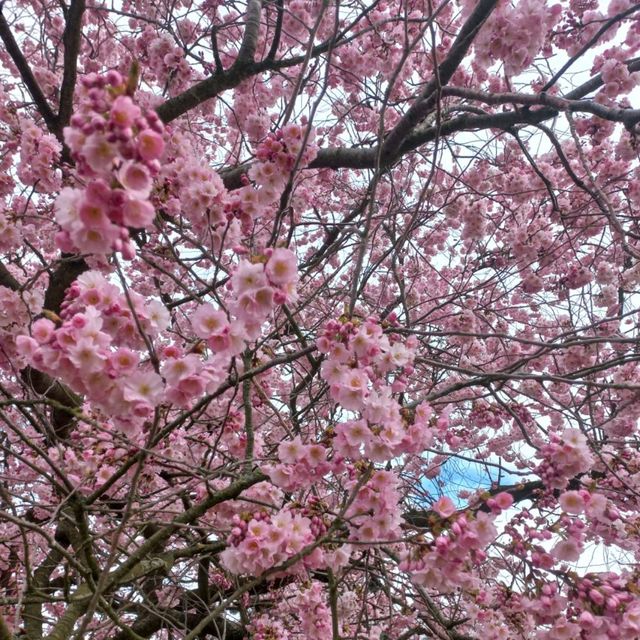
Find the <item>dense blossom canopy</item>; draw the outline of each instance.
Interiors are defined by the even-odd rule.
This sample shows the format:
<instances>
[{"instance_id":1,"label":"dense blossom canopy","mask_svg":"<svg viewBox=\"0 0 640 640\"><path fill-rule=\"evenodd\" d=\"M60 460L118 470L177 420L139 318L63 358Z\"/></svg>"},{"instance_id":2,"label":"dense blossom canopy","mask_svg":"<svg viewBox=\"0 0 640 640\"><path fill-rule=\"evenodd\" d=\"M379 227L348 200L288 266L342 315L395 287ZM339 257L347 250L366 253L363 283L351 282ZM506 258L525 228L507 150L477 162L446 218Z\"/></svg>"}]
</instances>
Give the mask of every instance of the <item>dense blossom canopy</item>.
<instances>
[{"instance_id":1,"label":"dense blossom canopy","mask_svg":"<svg viewBox=\"0 0 640 640\"><path fill-rule=\"evenodd\" d=\"M0 456L0 640L242 640L627 640L640 639L640 162L640 5L628 0L223 0L6 0L0 4Z\"/></svg>"}]
</instances>

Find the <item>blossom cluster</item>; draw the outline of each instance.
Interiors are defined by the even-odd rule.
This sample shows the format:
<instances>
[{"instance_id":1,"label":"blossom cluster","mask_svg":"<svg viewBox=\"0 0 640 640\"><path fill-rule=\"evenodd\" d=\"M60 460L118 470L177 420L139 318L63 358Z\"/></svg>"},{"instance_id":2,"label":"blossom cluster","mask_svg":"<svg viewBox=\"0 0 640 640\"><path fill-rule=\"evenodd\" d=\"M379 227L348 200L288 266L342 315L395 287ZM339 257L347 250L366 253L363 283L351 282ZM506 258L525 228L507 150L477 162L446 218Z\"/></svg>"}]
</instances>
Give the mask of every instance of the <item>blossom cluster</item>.
<instances>
[{"instance_id":1,"label":"blossom cluster","mask_svg":"<svg viewBox=\"0 0 640 640\"><path fill-rule=\"evenodd\" d=\"M297 279L298 281L297 263L295 255L291 250L283 248L265 250L264 259L256 261L241 260L230 279L234 295L230 309L237 319L244 327L249 339L255 339L260 333L261 326L275 307L295 300Z\"/></svg>"},{"instance_id":2,"label":"blossom cluster","mask_svg":"<svg viewBox=\"0 0 640 640\"><path fill-rule=\"evenodd\" d=\"M285 509L272 516L265 512L250 513L244 518L234 514L232 521L233 528L228 539L229 546L219 555L223 566L232 573L239 575L244 574L257 576L281 564L314 542L318 536L326 532L320 516L308 517L292 509ZM301 560L302 565L311 568L316 568L322 565L323 555L321 549L317 548ZM300 568L295 565L285 573L294 573Z\"/></svg>"},{"instance_id":3,"label":"blossom cluster","mask_svg":"<svg viewBox=\"0 0 640 640\"><path fill-rule=\"evenodd\" d=\"M59 324L46 317L36 319L31 328L31 336L21 335L16 340L18 349L31 365L62 380L77 392L84 395L107 414L115 417L115 423L122 428L131 429L147 418L163 397L164 386L161 376L151 368L149 363L141 364L139 350L145 344L138 327L150 338L157 336L168 324L168 313L161 303L147 300L132 291L127 299L116 286L108 282L99 272L89 271L81 275L69 289L62 307Z\"/></svg>"},{"instance_id":4,"label":"blossom cluster","mask_svg":"<svg viewBox=\"0 0 640 640\"><path fill-rule=\"evenodd\" d=\"M93 426L78 420L78 424L69 437L70 446L63 448L51 447L48 453L53 462L62 470L69 481L82 492L89 492L103 485L129 455L129 449L123 445L121 434L109 429L105 429L98 433ZM128 488L128 482L117 483L106 491L110 496L126 490L123 486ZM129 440L143 446L144 435L141 433Z\"/></svg>"},{"instance_id":5,"label":"blossom cluster","mask_svg":"<svg viewBox=\"0 0 640 640\"><path fill-rule=\"evenodd\" d=\"M88 75L83 78L81 100L79 108L64 131L64 138L76 163L78 176L86 181L81 188L66 187L60 193L55 203L56 219L62 229L55 239L63 251L76 251L102 255L119 250L126 259L135 256L135 248L130 238L129 228L137 229L149 227L154 220L155 211L150 199L153 177L160 169L159 159L164 151L163 125L153 110L144 113L128 94L127 82L117 71L111 71L104 75Z\"/></svg>"},{"instance_id":6,"label":"blossom cluster","mask_svg":"<svg viewBox=\"0 0 640 640\"><path fill-rule=\"evenodd\" d=\"M33 291L26 295L20 295L20 293L6 287L0 285L0 333L14 335L22 330L20 329L27 323L30 314L37 314L41 311L43 302L43 295L38 291Z\"/></svg>"},{"instance_id":7,"label":"blossom cluster","mask_svg":"<svg viewBox=\"0 0 640 640\"><path fill-rule=\"evenodd\" d=\"M629 72L627 65L624 61L613 58L608 58L602 65L600 72L604 85L601 91L608 98L613 99L617 97L629 94L640 82L640 72Z\"/></svg>"},{"instance_id":8,"label":"blossom cluster","mask_svg":"<svg viewBox=\"0 0 640 640\"><path fill-rule=\"evenodd\" d=\"M577 579L571 594L572 606L567 616L557 616L549 630L541 634L542 640L563 640L569 638L589 638L589 640L619 640L640 637L640 600L637 596L637 581L629 575L621 575L611 572L597 574L590 574ZM540 603L533 602L534 606L540 608Z\"/></svg>"},{"instance_id":9,"label":"blossom cluster","mask_svg":"<svg viewBox=\"0 0 640 640\"><path fill-rule=\"evenodd\" d=\"M284 622L276 618L271 614L264 614L254 618L248 628L251 634L251 640L289 640L291 636Z\"/></svg>"},{"instance_id":10,"label":"blossom cluster","mask_svg":"<svg viewBox=\"0 0 640 640\"><path fill-rule=\"evenodd\" d=\"M202 234L205 230L212 231L227 224L226 206L228 201L229 195L220 176L211 168L195 158L181 158L175 164L175 170L174 187L178 189L179 195L180 208L184 215L191 223L193 228L198 234Z\"/></svg>"},{"instance_id":11,"label":"blossom cluster","mask_svg":"<svg viewBox=\"0 0 640 640\"><path fill-rule=\"evenodd\" d=\"M20 246L21 240L24 236L24 230L21 221L13 216L9 210L2 210L5 208L0 206L0 251L10 251L15 249Z\"/></svg>"},{"instance_id":12,"label":"blossom cluster","mask_svg":"<svg viewBox=\"0 0 640 640\"><path fill-rule=\"evenodd\" d=\"M350 532L350 540L367 543L394 539L400 535L399 525L401 519L399 509L400 496L398 475L390 471L378 470L373 472L368 481L357 490L356 496L346 512L345 517L349 524ZM354 488L359 480L356 474L347 485Z\"/></svg>"},{"instance_id":13,"label":"blossom cluster","mask_svg":"<svg viewBox=\"0 0 640 640\"><path fill-rule=\"evenodd\" d=\"M269 133L258 145L255 152L256 158L248 172L248 177L254 184L247 184L241 188L230 202L230 210L236 212L245 228L249 228L253 220L261 216L277 201L290 178L295 167L303 168L314 160L319 149L315 141L315 130L295 123L291 123L273 133Z\"/></svg>"},{"instance_id":14,"label":"blossom cluster","mask_svg":"<svg viewBox=\"0 0 640 640\"><path fill-rule=\"evenodd\" d=\"M277 451L279 463L272 466L268 466L263 469L269 476L273 483L285 491L293 491L311 486L326 475L330 471L334 469L335 465L327 461L327 449L321 444L303 444L300 435L291 440L283 441L279 446Z\"/></svg>"},{"instance_id":15,"label":"blossom cluster","mask_svg":"<svg viewBox=\"0 0 640 640\"><path fill-rule=\"evenodd\" d=\"M593 463L593 457L589 448L587 439L578 429L568 428L563 431L561 435L551 432L549 441L541 447L540 454L543 460L536 471L547 488L564 489L569 479L589 470Z\"/></svg>"},{"instance_id":16,"label":"blossom cluster","mask_svg":"<svg viewBox=\"0 0 640 640\"><path fill-rule=\"evenodd\" d=\"M213 391L224 378L229 362L229 357L223 356L215 357L205 361L197 354L186 354L176 346L172 345L163 350L164 360L160 369L161 374L166 384L164 398L168 402L180 407L188 407L192 401L200 397L206 392Z\"/></svg>"},{"instance_id":17,"label":"blossom cluster","mask_svg":"<svg viewBox=\"0 0 640 640\"><path fill-rule=\"evenodd\" d=\"M471 572L473 565L482 563L486 558L485 547L497 537L497 531L493 522L496 516L495 507L491 514L480 511L474 514L461 513L453 517L454 513L448 513L447 518L440 522L441 532L432 542L421 546L415 546L406 553L400 565L400 569L411 574L411 579L416 584L443 592L452 591L458 587L477 588L476 579ZM432 530L437 531L435 525Z\"/></svg>"},{"instance_id":18,"label":"blossom cluster","mask_svg":"<svg viewBox=\"0 0 640 640\"><path fill-rule=\"evenodd\" d=\"M476 54L484 68L499 60L504 61L505 71L509 76L517 75L530 65L545 43L545 35L560 18L561 6L557 4L551 7L541 4L536 0L520 0L515 7L507 3L499 3L483 26L474 43Z\"/></svg>"},{"instance_id":19,"label":"blossom cluster","mask_svg":"<svg viewBox=\"0 0 640 640\"><path fill-rule=\"evenodd\" d=\"M213 517L212 524L217 527L228 528L229 524L236 516L241 517L246 514L248 501L261 505L263 510L268 509L274 512L278 509L277 505L281 505L284 494L280 489L269 482L263 481L252 486L243 492L242 499L226 501L215 506L209 513ZM214 480L213 485L217 488L224 488L224 481L220 481L219 487Z\"/></svg>"},{"instance_id":20,"label":"blossom cluster","mask_svg":"<svg viewBox=\"0 0 640 640\"><path fill-rule=\"evenodd\" d=\"M329 598L324 585L317 581L313 581L308 588L299 590L287 604L288 613L301 621L300 630L304 637L319 640L329 640L333 639L331 612L329 608Z\"/></svg>"},{"instance_id":21,"label":"blossom cluster","mask_svg":"<svg viewBox=\"0 0 640 640\"><path fill-rule=\"evenodd\" d=\"M306 166L317 157L318 148L314 141L315 131L294 123L289 123L274 133L268 134L256 148L256 157L257 161L250 170L250 178L262 187L279 186L285 186L283 181L293 169L297 161ZM266 166L270 165L276 171L272 173Z\"/></svg>"},{"instance_id":22,"label":"blossom cluster","mask_svg":"<svg viewBox=\"0 0 640 640\"><path fill-rule=\"evenodd\" d=\"M411 373L415 344L411 339L404 342L391 333L385 334L380 324L372 317L360 324L352 321L343 322L332 320L325 325L323 333L317 340L318 350L328 355L322 365L321 375L329 385L331 397L345 409L362 413L360 419L342 422L335 427L334 450L344 457L359 459L363 456L376 462L385 461L403 453L416 453L425 449L431 441L432 435L430 428L431 408L423 403L413 412L403 410L392 394L404 390L406 377ZM393 372L393 382L388 382Z\"/></svg>"},{"instance_id":23,"label":"blossom cluster","mask_svg":"<svg viewBox=\"0 0 640 640\"><path fill-rule=\"evenodd\" d=\"M32 120L20 119L21 136L20 155L20 162L17 168L18 177L23 184L33 186L41 193L51 193L60 188L61 178L60 173L52 170L58 161L62 147L60 143L53 134L45 133Z\"/></svg>"}]
</instances>

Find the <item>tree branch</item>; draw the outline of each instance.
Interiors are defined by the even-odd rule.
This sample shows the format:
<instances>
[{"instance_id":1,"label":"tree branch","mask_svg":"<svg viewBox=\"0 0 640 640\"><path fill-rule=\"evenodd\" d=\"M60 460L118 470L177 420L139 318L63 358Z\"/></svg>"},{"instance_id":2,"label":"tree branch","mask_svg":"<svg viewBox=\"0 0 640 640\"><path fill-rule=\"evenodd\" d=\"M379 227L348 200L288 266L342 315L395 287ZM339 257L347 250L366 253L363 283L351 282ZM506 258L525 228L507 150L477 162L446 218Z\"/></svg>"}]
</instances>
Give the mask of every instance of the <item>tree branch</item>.
<instances>
[{"instance_id":1,"label":"tree branch","mask_svg":"<svg viewBox=\"0 0 640 640\"><path fill-rule=\"evenodd\" d=\"M438 98L438 88L447 84L463 60L480 28L489 16L497 4L499 0L480 0L467 20L460 30L446 58L438 67L438 71L427 84L422 93L388 135L382 145L381 154L383 162L395 155L402 142L416 125L420 123L433 108Z\"/></svg>"},{"instance_id":2,"label":"tree branch","mask_svg":"<svg viewBox=\"0 0 640 640\"><path fill-rule=\"evenodd\" d=\"M13 35L2 11L2 5L0 2L0 38L3 42L7 51L18 70L20 75L48 129L52 133L59 139L61 139L57 124L57 118L50 106L29 65Z\"/></svg>"},{"instance_id":3,"label":"tree branch","mask_svg":"<svg viewBox=\"0 0 640 640\"><path fill-rule=\"evenodd\" d=\"M59 131L59 136L62 136L63 128L67 126L71 117L77 72L77 60L80 46L82 31L82 21L85 8L85 0L72 0L68 11L65 29L63 34L64 54L64 71L60 94L59 110L57 120L57 124Z\"/></svg>"},{"instance_id":4,"label":"tree branch","mask_svg":"<svg viewBox=\"0 0 640 640\"><path fill-rule=\"evenodd\" d=\"M246 12L246 25L243 40L236 61L233 66L243 66L254 62L259 33L260 19L262 4L261 0L249 0Z\"/></svg>"}]
</instances>

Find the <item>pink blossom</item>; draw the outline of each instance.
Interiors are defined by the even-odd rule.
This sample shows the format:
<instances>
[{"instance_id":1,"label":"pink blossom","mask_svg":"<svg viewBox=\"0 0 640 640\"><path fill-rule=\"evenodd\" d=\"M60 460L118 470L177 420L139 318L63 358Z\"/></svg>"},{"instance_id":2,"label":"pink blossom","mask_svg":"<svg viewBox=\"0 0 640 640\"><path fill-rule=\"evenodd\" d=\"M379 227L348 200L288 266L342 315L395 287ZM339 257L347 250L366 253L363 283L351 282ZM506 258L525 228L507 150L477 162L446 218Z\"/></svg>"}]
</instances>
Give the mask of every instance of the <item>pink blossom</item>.
<instances>
[{"instance_id":1,"label":"pink blossom","mask_svg":"<svg viewBox=\"0 0 640 640\"><path fill-rule=\"evenodd\" d=\"M226 330L229 324L225 313L215 309L211 304L205 304L198 307L192 316L192 326L195 333L198 337L205 339L215 335L220 335Z\"/></svg>"},{"instance_id":2,"label":"pink blossom","mask_svg":"<svg viewBox=\"0 0 640 640\"><path fill-rule=\"evenodd\" d=\"M147 228L152 224L155 217L155 211L151 203L145 200L135 199L128 199L125 203L122 209L123 223L128 226L136 229Z\"/></svg>"},{"instance_id":3,"label":"pink blossom","mask_svg":"<svg viewBox=\"0 0 640 640\"><path fill-rule=\"evenodd\" d=\"M456 508L454 503L448 496L443 496L433 503L431 508L439 515L444 518L448 518L456 512Z\"/></svg>"},{"instance_id":4,"label":"pink blossom","mask_svg":"<svg viewBox=\"0 0 640 640\"><path fill-rule=\"evenodd\" d=\"M152 183L151 177L147 168L145 165L132 161L125 161L117 172L117 176L120 183L127 191L133 199L144 200L148 197L151 189Z\"/></svg>"},{"instance_id":5,"label":"pink blossom","mask_svg":"<svg viewBox=\"0 0 640 640\"><path fill-rule=\"evenodd\" d=\"M111 108L111 120L121 128L128 128L132 127L136 119L140 116L141 112L139 107L133 103L132 99L128 96L118 96L115 100Z\"/></svg>"},{"instance_id":6,"label":"pink blossom","mask_svg":"<svg viewBox=\"0 0 640 640\"><path fill-rule=\"evenodd\" d=\"M265 271L271 283L278 285L284 285L297 281L297 263L294 253L287 249L278 248L274 250L266 264Z\"/></svg>"},{"instance_id":7,"label":"pink blossom","mask_svg":"<svg viewBox=\"0 0 640 640\"><path fill-rule=\"evenodd\" d=\"M133 373L138 363L139 357L134 351L125 347L121 347L109 357L109 361L116 375L127 375Z\"/></svg>"},{"instance_id":8,"label":"pink blossom","mask_svg":"<svg viewBox=\"0 0 640 640\"><path fill-rule=\"evenodd\" d=\"M268 285L263 266L261 263L253 264L243 259L236 269L231 279L232 286L235 292L238 297L247 292L251 292L256 290L263 289Z\"/></svg>"},{"instance_id":9,"label":"pink blossom","mask_svg":"<svg viewBox=\"0 0 640 640\"><path fill-rule=\"evenodd\" d=\"M581 546L574 538L568 538L560 541L555 545L551 552L554 557L561 561L574 562L580 558L581 552Z\"/></svg>"},{"instance_id":10,"label":"pink blossom","mask_svg":"<svg viewBox=\"0 0 640 640\"><path fill-rule=\"evenodd\" d=\"M161 157L164 150L164 140L160 134L150 129L146 129L138 134L138 152L143 160L148 161L159 159Z\"/></svg>"},{"instance_id":11,"label":"pink blossom","mask_svg":"<svg viewBox=\"0 0 640 640\"><path fill-rule=\"evenodd\" d=\"M566 491L560 495L559 502L561 507L565 512L576 515L580 514L584 510L585 504L584 498L579 491Z\"/></svg>"},{"instance_id":12,"label":"pink blossom","mask_svg":"<svg viewBox=\"0 0 640 640\"><path fill-rule=\"evenodd\" d=\"M283 463L287 463L289 464L297 462L301 458L302 458L305 452L305 448L302 444L300 437L296 436L293 440L282 442L278 448L278 457Z\"/></svg>"},{"instance_id":13,"label":"pink blossom","mask_svg":"<svg viewBox=\"0 0 640 640\"><path fill-rule=\"evenodd\" d=\"M39 344L45 344L49 342L54 335L55 327L53 322L45 318L40 318L32 325L31 332L32 335Z\"/></svg>"},{"instance_id":14,"label":"pink blossom","mask_svg":"<svg viewBox=\"0 0 640 640\"><path fill-rule=\"evenodd\" d=\"M83 146L83 150L84 156L89 166L97 173L103 173L111 170L118 155L115 146L108 142L102 133L95 133L88 137Z\"/></svg>"},{"instance_id":15,"label":"pink blossom","mask_svg":"<svg viewBox=\"0 0 640 640\"><path fill-rule=\"evenodd\" d=\"M130 402L140 402L152 406L156 406L161 400L164 388L162 381L159 375L154 372L148 371L146 372L138 372L133 376L129 377L124 383L124 398Z\"/></svg>"}]
</instances>

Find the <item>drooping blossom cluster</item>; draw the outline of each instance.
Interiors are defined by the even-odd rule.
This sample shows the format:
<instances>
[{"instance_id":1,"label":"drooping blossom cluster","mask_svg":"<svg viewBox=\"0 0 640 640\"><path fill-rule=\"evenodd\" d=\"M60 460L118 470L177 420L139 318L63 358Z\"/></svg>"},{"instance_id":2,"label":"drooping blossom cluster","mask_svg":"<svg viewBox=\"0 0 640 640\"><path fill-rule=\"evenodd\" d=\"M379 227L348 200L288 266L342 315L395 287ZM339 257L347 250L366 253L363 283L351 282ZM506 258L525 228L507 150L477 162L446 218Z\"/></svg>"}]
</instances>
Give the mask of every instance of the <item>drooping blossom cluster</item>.
<instances>
[{"instance_id":1,"label":"drooping blossom cluster","mask_svg":"<svg viewBox=\"0 0 640 640\"><path fill-rule=\"evenodd\" d=\"M165 329L168 321L168 313L160 302L146 300L134 292L130 292L128 300L116 286L110 283L98 272L89 271L81 275L68 291L58 323L46 317L36 320L31 327L31 336L24 335L17 337L17 346L29 364L62 380L77 392L83 394L108 415L112 416L119 427L126 429L132 429L151 414L154 408L161 402L164 390L162 378L152 368L138 327L151 339Z\"/></svg>"},{"instance_id":2,"label":"drooping blossom cluster","mask_svg":"<svg viewBox=\"0 0 640 640\"><path fill-rule=\"evenodd\" d=\"M11 210L2 206L0 209L0 250L5 251L11 251L15 249L19 246L25 230L20 220L16 218Z\"/></svg>"},{"instance_id":3,"label":"drooping blossom cluster","mask_svg":"<svg viewBox=\"0 0 640 640\"><path fill-rule=\"evenodd\" d=\"M282 609L286 611L288 615L293 616L301 621L300 629L306 638L314 638L318 640L329 640L333 638L331 615L328 594L324 585L315 579L306 589L296 590L292 598L287 600Z\"/></svg>"},{"instance_id":4,"label":"drooping blossom cluster","mask_svg":"<svg viewBox=\"0 0 640 640\"><path fill-rule=\"evenodd\" d=\"M436 512L440 518L434 517L434 538L432 542L414 545L408 550L400 564L400 569L410 574L413 582L422 586L441 592L450 592L458 588L473 589L479 586L478 578L473 575L473 566L482 563L486 558L485 548L496 538L498 533L494 524L495 516L501 511L495 503L491 514L482 511L463 513L456 513L453 508L443 508L444 504L437 506ZM454 507L451 503L446 507Z\"/></svg>"},{"instance_id":5,"label":"drooping blossom cluster","mask_svg":"<svg viewBox=\"0 0 640 640\"><path fill-rule=\"evenodd\" d=\"M54 135L45 132L31 120L21 119L20 123L21 133L20 162L17 169L18 176L21 182L26 185L34 186L39 193L51 193L60 188L61 178L61 173L52 169L58 161L62 147Z\"/></svg>"},{"instance_id":6,"label":"drooping blossom cluster","mask_svg":"<svg viewBox=\"0 0 640 640\"><path fill-rule=\"evenodd\" d=\"M498 61L504 61L506 75L512 76L520 73L530 65L545 43L545 37L548 32L558 21L562 10L559 4L551 6L542 5L535 0L520 0L515 7L506 2L501 2L482 27L474 44L478 60L487 66ZM474 3L464 3L471 7Z\"/></svg>"},{"instance_id":7,"label":"drooping blossom cluster","mask_svg":"<svg viewBox=\"0 0 640 640\"><path fill-rule=\"evenodd\" d=\"M154 111L144 112L132 99L126 80L115 70L103 75L88 75L83 78L81 104L64 131L65 140L77 165L77 174L85 182L81 188L66 187L60 193L55 203L56 220L63 230L56 237L60 249L70 252L77 251L102 255L116 250L129 259L135 255L135 247L130 237L129 228L138 229L149 227L155 218L155 209L150 200L154 175L159 171L159 160L164 150L163 125Z\"/></svg>"},{"instance_id":8,"label":"drooping blossom cluster","mask_svg":"<svg viewBox=\"0 0 640 640\"><path fill-rule=\"evenodd\" d=\"M326 528L320 516L308 517L295 510L285 509L272 516L265 512L256 512L245 517L234 515L232 519L233 528L228 539L229 546L221 554L220 558L226 569L235 574L240 575L244 574L257 576L281 564L300 552L309 545L313 544L318 537L325 533ZM322 564L323 554L321 548L317 547L284 573L294 573L302 567L317 568Z\"/></svg>"},{"instance_id":9,"label":"drooping blossom cluster","mask_svg":"<svg viewBox=\"0 0 640 640\"><path fill-rule=\"evenodd\" d=\"M431 441L432 435L430 428L431 408L423 402L413 411L404 411L393 394L404 389L406 377L411 373L415 344L411 339L403 341L393 333L385 334L381 325L372 317L361 323L349 321L329 321L317 342L319 351L328 355L321 367L321 375L329 385L331 397L345 409L362 413L362 419L344 421L336 426L333 447L341 456L356 459L365 457L379 463L404 453L416 453L425 449Z\"/></svg>"},{"instance_id":10,"label":"drooping blossom cluster","mask_svg":"<svg viewBox=\"0 0 640 640\"><path fill-rule=\"evenodd\" d=\"M561 434L551 433L548 442L543 445L540 451L540 456L543 460L537 471L546 486L551 488L564 489L569 480L589 470L593 463L593 456L589 448L587 438L577 429L570 428L564 430Z\"/></svg>"},{"instance_id":11,"label":"drooping blossom cluster","mask_svg":"<svg viewBox=\"0 0 640 640\"><path fill-rule=\"evenodd\" d=\"M567 614L553 617L543 621L551 627L540 633L541 640L563 640L571 638L590 640L620 640L640 637L640 599L637 595L638 591L638 575L627 573L604 572L597 574L589 574L575 579L575 584L567 590L571 600ZM566 597L557 593L557 590L548 588L543 597L549 601L550 608L558 609L562 607ZM543 614L540 610L540 604L533 600L530 608L539 619Z\"/></svg>"},{"instance_id":12,"label":"drooping blossom cluster","mask_svg":"<svg viewBox=\"0 0 640 640\"><path fill-rule=\"evenodd\" d=\"M40 313L42 309L44 296L40 290L36 289L21 294L5 286L0 286L0 364L7 366L11 364L16 352L16 339L23 331L30 318Z\"/></svg>"},{"instance_id":13,"label":"drooping blossom cluster","mask_svg":"<svg viewBox=\"0 0 640 640\"><path fill-rule=\"evenodd\" d=\"M227 226L226 205L228 201L229 195L219 175L209 166L194 157L185 158L181 157L173 164L172 186L180 196L177 205L185 218L190 221L195 232L201 237L206 231L214 236ZM219 243L215 249L220 248Z\"/></svg>"},{"instance_id":14,"label":"drooping blossom cluster","mask_svg":"<svg viewBox=\"0 0 640 640\"><path fill-rule=\"evenodd\" d=\"M304 124L290 123L273 133L269 133L257 146L255 153L256 158L249 169L248 176L253 183L241 187L230 203L230 209L237 213L245 229L249 229L252 221L263 215L279 200L280 196L291 176L294 168L302 169L312 162L317 155L318 147L315 141L315 131Z\"/></svg>"},{"instance_id":15,"label":"drooping blossom cluster","mask_svg":"<svg viewBox=\"0 0 640 640\"><path fill-rule=\"evenodd\" d=\"M400 495L399 490L399 478L394 472L382 470L375 470L364 485L357 490L356 494L345 515L350 531L350 540L366 543L373 543L377 541L392 540L400 535L399 527L401 520L399 508ZM346 487L355 489L360 479L355 474Z\"/></svg>"},{"instance_id":16,"label":"drooping blossom cluster","mask_svg":"<svg viewBox=\"0 0 640 640\"><path fill-rule=\"evenodd\" d=\"M295 301L296 291L296 284L298 280L297 263L295 255L291 250L283 248L266 249L264 258L256 261L242 259L231 277L231 285L233 292L233 299L229 308L245 329L248 337L253 340L259 335L261 326L276 306Z\"/></svg>"}]
</instances>

